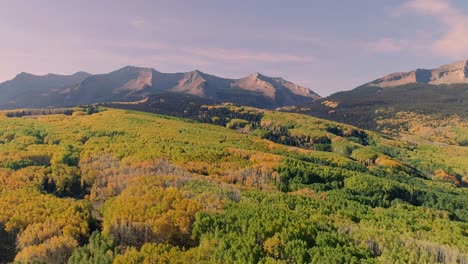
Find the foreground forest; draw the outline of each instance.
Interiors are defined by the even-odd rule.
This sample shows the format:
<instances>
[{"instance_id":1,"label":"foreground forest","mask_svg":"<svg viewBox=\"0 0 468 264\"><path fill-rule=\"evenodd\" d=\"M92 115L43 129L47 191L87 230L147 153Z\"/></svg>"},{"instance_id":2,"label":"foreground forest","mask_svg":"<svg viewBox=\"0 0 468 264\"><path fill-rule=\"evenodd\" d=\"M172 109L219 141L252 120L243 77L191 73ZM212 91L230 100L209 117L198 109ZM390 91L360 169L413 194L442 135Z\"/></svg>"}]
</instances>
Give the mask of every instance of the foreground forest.
<instances>
[{"instance_id":1,"label":"foreground forest","mask_svg":"<svg viewBox=\"0 0 468 264\"><path fill-rule=\"evenodd\" d=\"M0 262L39 263L468 263L468 150L465 146L447 145L436 146L399 140L343 124L303 115L227 105L198 106L195 111L185 110L184 118L108 108L75 110L60 114L20 116L6 112L0 118L0 255Z\"/></svg>"}]
</instances>

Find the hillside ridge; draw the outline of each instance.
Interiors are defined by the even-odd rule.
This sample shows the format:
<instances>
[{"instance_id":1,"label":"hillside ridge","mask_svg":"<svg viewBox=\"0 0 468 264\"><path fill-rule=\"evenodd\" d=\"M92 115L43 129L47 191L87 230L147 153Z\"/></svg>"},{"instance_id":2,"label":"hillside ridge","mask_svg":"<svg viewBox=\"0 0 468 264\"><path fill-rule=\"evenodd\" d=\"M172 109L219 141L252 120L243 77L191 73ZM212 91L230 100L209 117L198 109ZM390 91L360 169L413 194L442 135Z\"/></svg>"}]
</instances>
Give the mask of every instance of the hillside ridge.
<instances>
[{"instance_id":1,"label":"hillside ridge","mask_svg":"<svg viewBox=\"0 0 468 264\"><path fill-rule=\"evenodd\" d=\"M468 60L464 60L453 63L444 65L434 69L418 69L407 72L399 72L390 74L369 83L370 86L387 87L392 87L407 84L414 83L431 84L436 85L445 84L468 83Z\"/></svg>"},{"instance_id":2,"label":"hillside ridge","mask_svg":"<svg viewBox=\"0 0 468 264\"><path fill-rule=\"evenodd\" d=\"M83 72L79 72L69 76L50 74L41 76L24 73L19 74L13 79L0 84L0 92L5 93L4 97L11 100L0 100L0 109L17 108L28 108L57 107L104 102L123 101L138 101L154 93L169 92L186 93L219 102L227 102L271 109L289 105L308 103L321 98L318 94L307 88L295 84L278 77L269 77L259 73L254 73L246 77L234 79L220 77L195 70L188 72L164 73L148 67L138 67L129 65L108 73L91 75ZM34 94L23 95L24 90L35 91ZM15 88L9 90L12 82Z\"/></svg>"}]
</instances>

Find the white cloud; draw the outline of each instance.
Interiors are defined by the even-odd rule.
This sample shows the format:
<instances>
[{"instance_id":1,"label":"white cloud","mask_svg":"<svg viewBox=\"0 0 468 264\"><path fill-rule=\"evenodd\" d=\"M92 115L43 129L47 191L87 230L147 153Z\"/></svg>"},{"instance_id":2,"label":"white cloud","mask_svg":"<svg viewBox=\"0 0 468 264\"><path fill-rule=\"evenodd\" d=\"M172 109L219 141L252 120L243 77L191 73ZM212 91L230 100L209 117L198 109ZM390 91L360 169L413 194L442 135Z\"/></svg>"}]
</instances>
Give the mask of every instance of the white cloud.
<instances>
[{"instance_id":1,"label":"white cloud","mask_svg":"<svg viewBox=\"0 0 468 264\"><path fill-rule=\"evenodd\" d=\"M437 37L430 45L433 52L440 55L454 59L460 59L468 57L468 15L463 13L453 5L450 0L411 0L401 5L399 14L412 13L432 17L442 24L444 29L442 35Z\"/></svg>"}]
</instances>

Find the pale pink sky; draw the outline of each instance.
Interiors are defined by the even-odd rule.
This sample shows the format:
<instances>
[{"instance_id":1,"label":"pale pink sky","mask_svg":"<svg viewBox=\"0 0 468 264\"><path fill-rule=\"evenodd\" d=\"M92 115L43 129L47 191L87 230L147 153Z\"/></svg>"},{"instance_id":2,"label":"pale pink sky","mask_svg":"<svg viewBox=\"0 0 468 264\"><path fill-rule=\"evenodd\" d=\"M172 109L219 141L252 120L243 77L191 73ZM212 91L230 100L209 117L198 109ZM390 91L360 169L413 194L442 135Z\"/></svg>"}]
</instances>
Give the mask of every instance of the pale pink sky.
<instances>
[{"instance_id":1,"label":"pale pink sky","mask_svg":"<svg viewBox=\"0 0 468 264\"><path fill-rule=\"evenodd\" d=\"M236 1L203 0L197 1L137 1L51 0L0 0L0 81L10 79L20 72L29 72L35 74L55 73L68 74L81 70L93 73L105 73L127 65L152 67L163 72L187 71L195 69L225 77L241 77L253 72L261 72L267 75L279 76L312 89L323 96L339 90L347 90L391 72L423 67L429 68L468 58L468 2L461 0L393 0L384 1L366 0L342 1L338 0L322 1L299 0L283 1L278 0Z\"/></svg>"}]
</instances>

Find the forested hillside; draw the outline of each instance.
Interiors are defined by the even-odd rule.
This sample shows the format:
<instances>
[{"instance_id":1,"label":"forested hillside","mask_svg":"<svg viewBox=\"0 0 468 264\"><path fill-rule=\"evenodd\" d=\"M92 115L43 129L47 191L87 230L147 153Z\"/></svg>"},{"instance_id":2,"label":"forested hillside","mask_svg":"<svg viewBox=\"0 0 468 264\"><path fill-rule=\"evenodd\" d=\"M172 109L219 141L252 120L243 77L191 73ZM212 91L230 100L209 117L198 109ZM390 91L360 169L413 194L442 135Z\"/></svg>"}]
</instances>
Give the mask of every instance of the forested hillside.
<instances>
[{"instance_id":1,"label":"forested hillside","mask_svg":"<svg viewBox=\"0 0 468 264\"><path fill-rule=\"evenodd\" d=\"M0 244L0 259L4 262L35 263L390 263L468 263L468 197L466 189L468 182L468 152L466 147L412 144L347 125L304 115L228 105L206 105L202 102L191 102L189 97L187 105L181 105L176 117L126 110L107 108L74 109L66 115L60 114L23 116L9 115L0 116ZM127 108L143 106L138 104L121 104ZM148 101L145 106L156 112L157 105L150 106Z\"/></svg>"},{"instance_id":2,"label":"forested hillside","mask_svg":"<svg viewBox=\"0 0 468 264\"><path fill-rule=\"evenodd\" d=\"M351 90L336 93L314 103L300 106L283 108L283 110L307 114L353 125L358 127L372 130L415 142L424 141L434 143L464 146L468 145L468 84L444 84L438 85L411 83L393 87L381 87L366 85Z\"/></svg>"}]
</instances>

